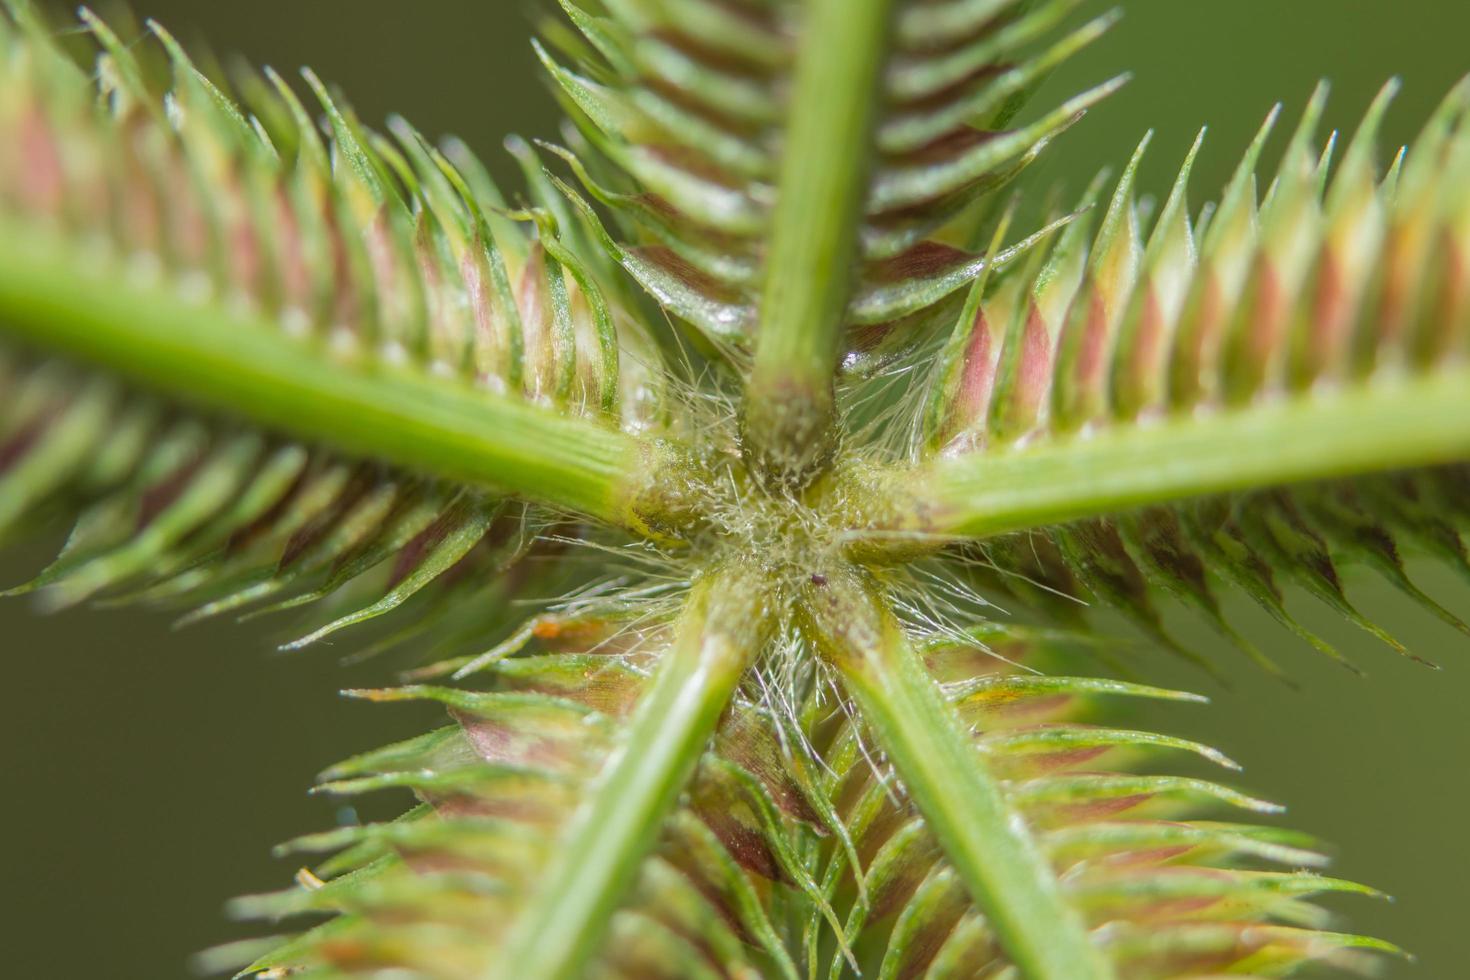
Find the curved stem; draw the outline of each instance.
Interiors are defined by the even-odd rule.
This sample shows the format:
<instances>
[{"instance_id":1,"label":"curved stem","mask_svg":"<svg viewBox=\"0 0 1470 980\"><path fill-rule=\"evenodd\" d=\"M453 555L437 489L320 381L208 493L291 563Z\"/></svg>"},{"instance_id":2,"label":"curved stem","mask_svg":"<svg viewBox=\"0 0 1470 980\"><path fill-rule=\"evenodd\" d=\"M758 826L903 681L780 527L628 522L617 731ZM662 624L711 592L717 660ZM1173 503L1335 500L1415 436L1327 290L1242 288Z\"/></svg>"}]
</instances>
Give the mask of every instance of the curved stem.
<instances>
[{"instance_id":1,"label":"curved stem","mask_svg":"<svg viewBox=\"0 0 1470 980\"><path fill-rule=\"evenodd\" d=\"M892 0L807 0L784 148L760 309L760 325L744 411L747 450L761 472L781 484L805 484L819 467L832 447L833 386L839 338L854 279L859 225L863 218L876 103L888 39Z\"/></svg>"},{"instance_id":2,"label":"curved stem","mask_svg":"<svg viewBox=\"0 0 1470 980\"><path fill-rule=\"evenodd\" d=\"M687 783L742 675L766 638L768 613L764 580L747 569L736 567L712 574L697 584L677 625L675 640L660 662L652 685L637 705L621 745L610 755L594 789L570 821L542 887L521 915L496 975L514 980L575 980L600 946L609 920L637 878L638 868L657 841L661 827Z\"/></svg>"},{"instance_id":3,"label":"curved stem","mask_svg":"<svg viewBox=\"0 0 1470 980\"><path fill-rule=\"evenodd\" d=\"M810 587L807 606L811 631L822 654L837 667L867 726L894 766L902 782L1015 966L1028 980L1107 980L1113 973L1092 946L1080 916L1063 900L1054 872L956 716L884 602L854 570L829 574L824 585Z\"/></svg>"},{"instance_id":4,"label":"curved stem","mask_svg":"<svg viewBox=\"0 0 1470 980\"><path fill-rule=\"evenodd\" d=\"M321 345L292 339L273 322L188 300L166 284L141 285L110 264L86 259L54 238L12 225L0 225L0 341L13 340L46 353L58 353L113 372L147 389L352 454L379 459L426 475L486 486L616 523L639 524L633 512L638 495L651 482L649 448L624 433L440 378L332 357Z\"/></svg>"},{"instance_id":5,"label":"curved stem","mask_svg":"<svg viewBox=\"0 0 1470 980\"><path fill-rule=\"evenodd\" d=\"M1014 451L978 452L936 462L926 473L888 476L888 512L853 534L872 546L892 540L992 535L1190 497L1459 461L1470 455L1470 369L1462 366L1439 372L1371 383L1233 410L1103 430L1064 441L1042 442Z\"/></svg>"}]
</instances>

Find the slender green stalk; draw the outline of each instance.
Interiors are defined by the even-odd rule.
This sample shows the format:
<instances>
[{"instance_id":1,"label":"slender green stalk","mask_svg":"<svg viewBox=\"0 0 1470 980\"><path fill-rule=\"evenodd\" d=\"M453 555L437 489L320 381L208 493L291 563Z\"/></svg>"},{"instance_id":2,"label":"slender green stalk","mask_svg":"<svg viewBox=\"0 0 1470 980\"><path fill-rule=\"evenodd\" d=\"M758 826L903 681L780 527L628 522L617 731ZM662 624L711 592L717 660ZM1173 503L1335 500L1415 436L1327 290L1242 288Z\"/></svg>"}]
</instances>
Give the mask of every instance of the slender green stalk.
<instances>
[{"instance_id":1,"label":"slender green stalk","mask_svg":"<svg viewBox=\"0 0 1470 980\"><path fill-rule=\"evenodd\" d=\"M823 655L836 665L879 746L884 750L955 870L985 915L1008 956L1027 980L1103 980L1113 975L1090 943L1083 921L1061 896L1053 870L986 767L985 762L884 603L856 571L829 573L824 584L810 587L808 609L814 638Z\"/></svg>"},{"instance_id":2,"label":"slender green stalk","mask_svg":"<svg viewBox=\"0 0 1470 980\"><path fill-rule=\"evenodd\" d=\"M272 322L188 300L165 284L141 286L109 263L86 260L55 239L13 226L0 226L0 339L13 339L46 353L64 354L119 374L154 391L356 455L379 459L428 475L486 486L618 523L628 523L635 496L647 484L645 449L626 434L442 379L332 357L321 345L293 340Z\"/></svg>"},{"instance_id":3,"label":"slender green stalk","mask_svg":"<svg viewBox=\"0 0 1470 980\"><path fill-rule=\"evenodd\" d=\"M1199 416L1182 416L1150 424L1122 427L1009 452L970 454L938 462L928 474L897 491L893 511L878 520L874 530L972 536L990 535L1200 495L1464 460L1470 452L1470 368L1459 368Z\"/></svg>"},{"instance_id":4,"label":"slender green stalk","mask_svg":"<svg viewBox=\"0 0 1470 980\"><path fill-rule=\"evenodd\" d=\"M665 817L675 805L744 672L766 638L768 613L764 580L747 569L738 567L711 574L698 583L676 628L676 638L659 665L651 687L638 704L626 732L581 808L572 816L542 887L521 915L496 976L514 980L575 980L602 942L608 922L637 876L638 868L656 842Z\"/></svg>"},{"instance_id":5,"label":"slender green stalk","mask_svg":"<svg viewBox=\"0 0 1470 980\"><path fill-rule=\"evenodd\" d=\"M892 0L808 0L787 127L761 302L760 326L744 416L747 451L762 473L782 484L805 484L821 465L832 448L833 380L839 336L854 277L858 228L864 212L877 95L888 38Z\"/></svg>"}]
</instances>

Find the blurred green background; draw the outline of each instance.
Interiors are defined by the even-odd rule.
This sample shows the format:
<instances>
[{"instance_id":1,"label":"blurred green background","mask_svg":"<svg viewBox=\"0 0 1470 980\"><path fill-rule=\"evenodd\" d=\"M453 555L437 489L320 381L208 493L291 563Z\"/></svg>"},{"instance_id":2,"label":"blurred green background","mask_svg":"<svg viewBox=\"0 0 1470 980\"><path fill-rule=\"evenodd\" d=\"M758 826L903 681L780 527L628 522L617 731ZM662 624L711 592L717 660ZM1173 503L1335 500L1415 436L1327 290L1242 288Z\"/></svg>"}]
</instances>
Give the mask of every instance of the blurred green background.
<instances>
[{"instance_id":1,"label":"blurred green background","mask_svg":"<svg viewBox=\"0 0 1470 980\"><path fill-rule=\"evenodd\" d=\"M426 729L433 714L343 702L338 688L384 682L383 668L339 666L330 648L288 656L272 655L272 626L216 624L174 633L163 616L101 610L39 619L20 600L1 601L0 763L3 894L0 959L5 977L149 979L187 975L191 952L251 932L221 914L226 896L284 886L295 865L270 858L273 843L336 821L333 802L305 795L315 771L345 755ZM1220 691L1196 673L1146 653L1137 655L1143 677L1212 693L1213 707L1162 711L1141 722L1213 743L1246 764L1243 786L1291 805L1290 823L1321 835L1341 853L1336 872L1377 885L1398 898L1394 905L1357 901L1341 906L1351 927L1397 941L1419 954L1418 964L1391 964L1388 975L1426 980L1469 976L1461 943L1470 858L1467 700L1470 696L1470 643L1371 580L1352 580L1353 595L1421 654L1445 665L1440 673L1416 667L1297 595L1293 605L1372 675L1363 681L1321 660L1251 610L1234 603L1247 632L1286 663L1302 686L1298 692L1262 677L1197 626L1181 619L1177 630L1228 667L1234 687ZM1407 141L1443 92L1470 67L1470 5L1458 0L1124 0L1128 15L1112 35L1054 79L1048 92L1056 97L1127 67L1134 83L1061 140L1034 178L1078 185L1105 163L1122 163L1147 126L1159 131L1142 182L1161 193L1200 124L1212 127L1195 183L1195 203L1216 191L1273 100L1298 109L1318 77L1335 82L1329 125L1350 128L1384 78L1400 74L1407 84L1387 129L1390 141ZM553 135L556 115L526 46L530 6L502 0L253 0L140 0L133 9L166 22L178 35L287 70L308 63L343 87L368 122L401 111L429 135L455 131L489 157L505 132ZM1470 589L1437 568L1414 571L1449 606L1470 616ZM47 558L44 541L0 561L0 579L9 585Z\"/></svg>"}]
</instances>

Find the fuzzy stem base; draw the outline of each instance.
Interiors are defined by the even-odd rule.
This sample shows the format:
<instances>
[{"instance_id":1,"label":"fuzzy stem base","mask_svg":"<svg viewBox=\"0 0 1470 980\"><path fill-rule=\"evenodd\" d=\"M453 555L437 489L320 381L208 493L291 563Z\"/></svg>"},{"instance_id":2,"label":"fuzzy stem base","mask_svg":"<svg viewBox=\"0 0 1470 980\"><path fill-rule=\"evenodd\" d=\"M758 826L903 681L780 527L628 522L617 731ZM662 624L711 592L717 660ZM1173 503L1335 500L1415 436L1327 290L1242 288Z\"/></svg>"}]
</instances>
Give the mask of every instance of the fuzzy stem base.
<instances>
[{"instance_id":1,"label":"fuzzy stem base","mask_svg":"<svg viewBox=\"0 0 1470 980\"><path fill-rule=\"evenodd\" d=\"M893 0L811 0L806 6L801 33L806 40L799 55L767 260L755 357L743 415L745 448L755 470L773 484L803 486L824 466L833 448L834 376L840 335L853 282L859 225L864 214L873 125Z\"/></svg>"}]
</instances>

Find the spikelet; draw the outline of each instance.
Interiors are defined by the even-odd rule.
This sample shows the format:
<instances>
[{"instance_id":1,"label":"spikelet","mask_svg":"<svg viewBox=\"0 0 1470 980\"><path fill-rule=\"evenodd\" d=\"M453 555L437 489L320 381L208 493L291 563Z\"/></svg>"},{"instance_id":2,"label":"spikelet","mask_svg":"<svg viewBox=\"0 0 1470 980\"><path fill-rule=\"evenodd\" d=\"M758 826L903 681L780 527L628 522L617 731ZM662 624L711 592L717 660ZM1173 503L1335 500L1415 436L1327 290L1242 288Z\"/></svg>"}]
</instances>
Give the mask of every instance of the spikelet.
<instances>
[{"instance_id":1,"label":"spikelet","mask_svg":"<svg viewBox=\"0 0 1470 980\"><path fill-rule=\"evenodd\" d=\"M402 364L584 413L644 424L619 376L620 332L634 329L558 238L554 221L539 223L540 237L508 219L503 200L482 166L459 142L445 144L453 162L400 119L392 121L393 140L368 132L310 71L304 76L326 119L326 139L292 89L274 71L242 80L252 102L249 117L202 75L162 28L153 28L170 60L171 82L166 92L144 82L155 70L90 14L83 17L98 41L99 92L50 40L32 15L17 7L19 23L6 26L6 130L20 134L0 163L0 187L9 219L47 225L102 248L111 260L167 277L215 302L240 303L280 323L283 329L332 345L348 364L363 359Z\"/></svg>"},{"instance_id":2,"label":"spikelet","mask_svg":"<svg viewBox=\"0 0 1470 980\"><path fill-rule=\"evenodd\" d=\"M1425 374L1463 361L1470 330L1463 261L1470 208L1470 83L1454 89L1411 149L1382 174L1374 162L1380 123L1397 86L1386 85L1333 170L1331 154L1312 142L1326 99L1325 85L1314 94L1266 193L1258 202L1256 162L1279 115L1273 110L1221 198L1196 221L1185 196L1198 139L1150 231L1144 225L1133 179L1146 139L1105 207L1084 213L1030 258L1030 267L973 297L934 369L923 424L923 452L939 456L996 453L1174 417L1200 417ZM1464 633L1470 628L1410 582L1400 557L1404 545L1421 547L1466 575L1470 570L1453 516L1466 511L1463 467L1450 467L1197 501L1026 533L967 547L988 587L1024 597L1057 615L1074 617L1076 598L1093 597L1114 606L1168 645L1153 598L1160 592L1176 595L1255 659L1270 666L1265 656L1224 622L1216 594L1219 584L1235 585L1319 650L1338 655L1287 613L1278 581L1290 580L1403 653L1402 645L1350 605L1337 567L1344 561L1366 564L1437 617ZM1094 183L1080 204L1092 205L1102 186Z\"/></svg>"},{"instance_id":3,"label":"spikelet","mask_svg":"<svg viewBox=\"0 0 1470 980\"><path fill-rule=\"evenodd\" d=\"M668 628L629 629L626 621L592 615L542 619L522 643L533 642L542 652L498 660L478 672L491 680L487 690L421 686L355 693L375 701L433 700L445 704L457 725L341 763L326 773L322 790L344 796L400 786L412 789L423 804L392 823L349 827L299 839L283 849L291 853L338 852L302 878L296 890L238 900L237 914L276 918L326 910L344 914L256 960L251 971L306 968L348 976L396 969L418 976L471 978L494 975L507 933L560 844L560 832L613 747L621 724L647 686L648 671L668 641ZM610 977L719 977L798 976L772 917L800 868L784 835L797 823L816 820L782 770L778 747L768 731L750 727L750 716L736 713L715 742L719 755L708 757L686 792L686 802L666 823L657 852L642 864L630 898L611 923L611 934L593 975Z\"/></svg>"},{"instance_id":4,"label":"spikelet","mask_svg":"<svg viewBox=\"0 0 1470 980\"><path fill-rule=\"evenodd\" d=\"M616 215L619 235L601 235L605 248L660 304L724 349L744 350L756 329L764 244L773 205L786 91L799 45L821 41L803 35L800 5L617 0L599 16L580 0L561 0L576 34L556 24L547 33L575 68L538 46L576 129L568 133L573 149L551 148L570 163L586 190ZM847 315L849 368L866 367L912 341L940 305L982 272L988 258L945 239L964 236L987 196L1025 169L1053 137L1116 87L1115 81L1085 93L1016 128L1007 128L1025 97L1052 68L1105 32L1115 18L1107 14L1058 39L1045 39L1077 2L1056 0L1033 5L1007 0L939 14L944 5L916 4L903 7L886 73L860 251L861 266ZM1001 266L1021 253L1017 247L993 259Z\"/></svg>"},{"instance_id":5,"label":"spikelet","mask_svg":"<svg viewBox=\"0 0 1470 980\"><path fill-rule=\"evenodd\" d=\"M1009 975L1006 958L905 793L872 758L863 729L813 687L794 724L746 703L730 714L611 929L613 933L587 975L614 978L864 976L954 978ZM1390 944L1320 930L1329 917L1310 901L1313 894L1374 892L1318 873L1325 859L1302 834L1199 817L1210 809L1269 815L1280 808L1205 779L1129 772L1162 756L1184 754L1233 768L1224 755L1183 739L1079 723L1108 698L1202 699L1125 682L1018 673L1066 657L1069 636L995 624L964 638L940 636L924 643L924 661L1006 788L1007 803L1036 833L1068 901L1080 909L1119 977L1153 980L1239 971L1269 961L1281 972L1314 960L1353 969L1370 952L1394 952ZM647 680L638 665L658 656L660 630L635 631L596 618L543 622L535 641L546 653L501 660L486 669L488 691L417 687L359 694L375 700L431 699L445 703L457 725L341 763L326 774L325 791L348 794L398 787L412 788L422 804L395 822L348 827L299 839L285 851L338 853L301 875L297 889L237 901L236 913L274 918L331 910L343 914L255 961L253 970L299 968L331 975L495 976L496 950L557 843L557 833Z\"/></svg>"},{"instance_id":6,"label":"spikelet","mask_svg":"<svg viewBox=\"0 0 1470 980\"><path fill-rule=\"evenodd\" d=\"M1016 819L1029 825L1058 877L1058 888L1082 915L1117 977L1152 979L1248 972L1250 965L1270 960L1283 972L1319 958L1347 968L1362 964L1362 951L1390 952L1392 946L1360 937L1314 932L1328 919L1309 897L1328 892L1373 893L1359 886L1319 875L1325 860L1303 835L1247 824L1198 819L1202 811L1223 809L1259 815L1280 809L1206 779L1133 774L1134 768L1158 769L1157 757L1192 754L1231 769L1235 765L1216 751L1178 738L1081 723L1096 718L1102 701L1129 698L1193 701L1195 697L1125 682L1025 673L1067 664L1075 636L993 623L962 637L941 634L921 643L923 660L1001 783ZM844 723L819 745L825 765L819 786L836 803L862 872L858 888L839 852L824 854L823 880L848 896L843 928L850 948L877 947L862 976L953 978L1014 976L1014 969L900 784L866 758L861 727Z\"/></svg>"},{"instance_id":7,"label":"spikelet","mask_svg":"<svg viewBox=\"0 0 1470 980\"><path fill-rule=\"evenodd\" d=\"M249 108L241 108L198 70L164 29L154 26L155 48L129 46L87 10L81 16L96 49L95 80L63 51L27 3L14 2L0 24L0 131L15 135L0 146L0 226L71 242L88 264L179 291L201 306L245 310L345 372L407 371L639 432L664 427L659 351L561 240L555 221L538 207L513 220L482 165L458 142L437 150L402 120L392 121L392 140L369 131L309 71L306 76L326 132L280 76L246 74L239 85ZM20 348L2 348L6 397L0 408L0 534L75 510L81 514L61 556L26 587L55 609L106 594L196 608L191 618L262 607L270 611L328 598L331 616L309 630L313 640L438 592L463 595L467 578L484 594L528 546L525 506L218 420L195 417L174 406ZM496 624L493 603L481 606L480 628Z\"/></svg>"},{"instance_id":8,"label":"spikelet","mask_svg":"<svg viewBox=\"0 0 1470 980\"><path fill-rule=\"evenodd\" d=\"M1089 242L1087 217L1058 236L1041 268L996 290L959 331L968 342L953 349L940 369L942 394L925 427L929 446L946 452L1050 437L1172 413L1198 413L1329 387L1364 383L1377 372L1424 371L1462 356L1468 315L1461 302L1464 245L1467 86L1451 93L1410 152L1385 177L1374 164L1379 125L1397 86L1382 91L1332 174L1330 145L1325 153L1312 142L1326 98L1325 86L1314 95L1263 200L1258 202L1255 164L1278 117L1273 111L1220 201L1195 222L1185 194L1197 142L1151 232L1143 229L1132 177L1147 140L1117 186L1095 239Z\"/></svg>"}]
</instances>

